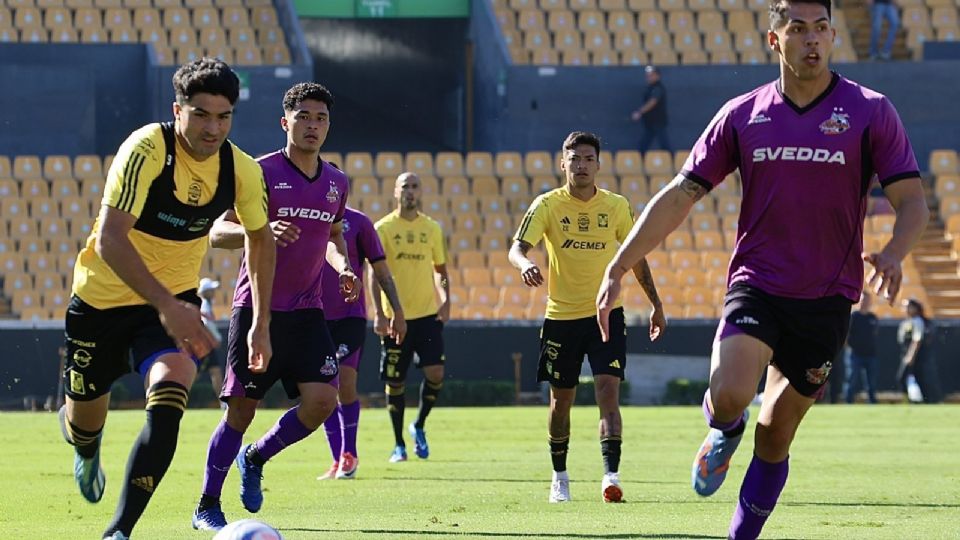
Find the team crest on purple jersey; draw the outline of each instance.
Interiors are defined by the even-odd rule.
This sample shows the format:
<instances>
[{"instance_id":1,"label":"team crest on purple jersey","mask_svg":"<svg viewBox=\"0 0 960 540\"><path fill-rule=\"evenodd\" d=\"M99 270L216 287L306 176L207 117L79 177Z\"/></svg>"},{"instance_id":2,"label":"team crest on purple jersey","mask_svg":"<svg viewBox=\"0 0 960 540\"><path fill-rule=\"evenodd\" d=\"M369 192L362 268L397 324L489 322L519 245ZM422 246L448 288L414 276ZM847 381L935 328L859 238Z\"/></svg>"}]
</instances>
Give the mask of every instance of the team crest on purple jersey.
<instances>
[{"instance_id":1,"label":"team crest on purple jersey","mask_svg":"<svg viewBox=\"0 0 960 540\"><path fill-rule=\"evenodd\" d=\"M340 197L340 192L338 188L335 183L331 181L329 185L330 185L328 193L326 194L326 198L328 202L333 203L337 202Z\"/></svg>"},{"instance_id":2,"label":"team crest on purple jersey","mask_svg":"<svg viewBox=\"0 0 960 540\"><path fill-rule=\"evenodd\" d=\"M830 118L819 125L821 132L827 135L838 135L847 131L850 127L849 118L849 114L844 113L842 107L836 107L833 110Z\"/></svg>"},{"instance_id":3,"label":"team crest on purple jersey","mask_svg":"<svg viewBox=\"0 0 960 540\"><path fill-rule=\"evenodd\" d=\"M324 363L323 367L320 369L320 373L325 376L333 376L337 374L338 368L337 363L333 356L327 356Z\"/></svg>"},{"instance_id":4,"label":"team crest on purple jersey","mask_svg":"<svg viewBox=\"0 0 960 540\"><path fill-rule=\"evenodd\" d=\"M813 368L807 369L805 375L808 382L815 385L823 385L829 376L832 366L832 362L827 361L818 368Z\"/></svg>"}]
</instances>

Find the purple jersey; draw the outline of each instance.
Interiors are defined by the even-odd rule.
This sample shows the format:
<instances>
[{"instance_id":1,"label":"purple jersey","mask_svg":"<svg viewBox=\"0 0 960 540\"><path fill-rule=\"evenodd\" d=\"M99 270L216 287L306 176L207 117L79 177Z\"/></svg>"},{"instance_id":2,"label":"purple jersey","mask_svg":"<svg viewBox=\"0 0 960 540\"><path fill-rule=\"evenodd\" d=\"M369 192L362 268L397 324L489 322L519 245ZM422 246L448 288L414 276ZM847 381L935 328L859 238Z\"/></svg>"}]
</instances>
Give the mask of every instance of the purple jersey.
<instances>
[{"instance_id":1,"label":"purple jersey","mask_svg":"<svg viewBox=\"0 0 960 540\"><path fill-rule=\"evenodd\" d=\"M890 101L883 95L835 74L827 90L806 107L799 108L781 93L778 82L769 83L724 104L695 145L680 174L710 190L739 166L744 187L735 246L728 273L728 285L743 281L770 294L792 298L811 299L840 294L856 302L863 282L862 233L868 188L875 173L884 187L901 179L919 177L918 164L897 113Z\"/></svg>"},{"instance_id":2,"label":"purple jersey","mask_svg":"<svg viewBox=\"0 0 960 540\"><path fill-rule=\"evenodd\" d=\"M364 259L371 263L385 259L384 250L371 220L364 214L352 208L347 207L344 213L342 222L343 226L343 234L347 247L351 266L358 276L362 278L362 266ZM362 289L359 298L356 302L350 303L345 302L339 291L339 277L337 272L327 263L324 272L322 289L323 295L324 312L327 320L336 320L351 317L366 318L366 308Z\"/></svg>"},{"instance_id":3,"label":"purple jersey","mask_svg":"<svg viewBox=\"0 0 960 540\"><path fill-rule=\"evenodd\" d=\"M342 219L346 207L348 180L344 173L327 163L321 161L318 176L309 179L292 163L283 151L278 151L259 158L269 193L269 221L289 221L301 229L299 240L285 247L278 246L271 307L273 311L289 311L312 308L322 308L322 276L331 224ZM251 285L244 259L241 265L233 305L237 307L252 307Z\"/></svg>"}]
</instances>

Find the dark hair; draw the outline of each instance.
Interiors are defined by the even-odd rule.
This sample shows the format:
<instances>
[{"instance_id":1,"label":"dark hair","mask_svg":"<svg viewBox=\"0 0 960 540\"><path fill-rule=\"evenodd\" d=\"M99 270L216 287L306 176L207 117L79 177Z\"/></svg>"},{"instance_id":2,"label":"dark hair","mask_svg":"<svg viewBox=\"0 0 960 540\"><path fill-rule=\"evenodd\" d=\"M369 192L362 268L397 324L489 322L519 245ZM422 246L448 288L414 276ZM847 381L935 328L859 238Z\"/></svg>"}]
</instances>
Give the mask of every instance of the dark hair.
<instances>
[{"instance_id":1,"label":"dark hair","mask_svg":"<svg viewBox=\"0 0 960 540\"><path fill-rule=\"evenodd\" d=\"M332 109L334 104L334 98L331 92L321 84L312 82L302 82L296 84L286 91L284 95L282 104L285 111L293 111L305 100L314 100L322 102L326 104L328 109Z\"/></svg>"},{"instance_id":2,"label":"dark hair","mask_svg":"<svg viewBox=\"0 0 960 540\"><path fill-rule=\"evenodd\" d=\"M828 19L832 19L832 11L831 0L772 0L769 9L769 21L771 30L775 30L784 26L788 23L787 14L790 3L807 3L821 5L827 9Z\"/></svg>"},{"instance_id":3,"label":"dark hair","mask_svg":"<svg viewBox=\"0 0 960 540\"><path fill-rule=\"evenodd\" d=\"M177 103L184 103L198 93L206 93L225 96L233 106L239 98L240 85L238 77L226 63L221 60L214 58L206 57L181 65L174 74L172 79Z\"/></svg>"},{"instance_id":4,"label":"dark hair","mask_svg":"<svg viewBox=\"0 0 960 540\"><path fill-rule=\"evenodd\" d=\"M906 301L907 307L911 306L915 308L919 317L920 317L925 321L927 321L924 305L916 298L911 298Z\"/></svg>"},{"instance_id":5,"label":"dark hair","mask_svg":"<svg viewBox=\"0 0 960 540\"><path fill-rule=\"evenodd\" d=\"M574 131L568 135L563 144L562 149L565 150L571 150L580 145L585 144L593 146L599 156L601 145L599 137L592 133L580 131Z\"/></svg>"}]
</instances>

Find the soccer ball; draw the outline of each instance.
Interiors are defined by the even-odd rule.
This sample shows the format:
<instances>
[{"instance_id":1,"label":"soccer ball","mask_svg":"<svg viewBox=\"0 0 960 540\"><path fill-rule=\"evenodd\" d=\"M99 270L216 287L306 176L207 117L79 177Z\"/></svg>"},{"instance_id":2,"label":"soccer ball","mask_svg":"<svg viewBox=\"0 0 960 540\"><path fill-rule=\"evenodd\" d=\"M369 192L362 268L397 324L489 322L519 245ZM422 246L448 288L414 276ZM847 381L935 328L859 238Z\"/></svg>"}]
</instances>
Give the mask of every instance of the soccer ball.
<instances>
[{"instance_id":1,"label":"soccer ball","mask_svg":"<svg viewBox=\"0 0 960 540\"><path fill-rule=\"evenodd\" d=\"M282 536L279 532L269 525L260 521L252 519L245 519L232 522L218 532L213 540L283 540Z\"/></svg>"}]
</instances>

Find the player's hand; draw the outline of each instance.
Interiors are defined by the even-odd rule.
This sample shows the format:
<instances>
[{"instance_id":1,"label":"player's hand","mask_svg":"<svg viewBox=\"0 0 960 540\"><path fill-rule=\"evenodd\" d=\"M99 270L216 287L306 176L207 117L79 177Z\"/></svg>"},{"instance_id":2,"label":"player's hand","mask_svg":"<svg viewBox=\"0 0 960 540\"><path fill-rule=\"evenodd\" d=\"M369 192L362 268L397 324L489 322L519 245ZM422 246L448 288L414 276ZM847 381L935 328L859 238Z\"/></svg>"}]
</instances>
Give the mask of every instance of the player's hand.
<instances>
[{"instance_id":1,"label":"player's hand","mask_svg":"<svg viewBox=\"0 0 960 540\"><path fill-rule=\"evenodd\" d=\"M275 238L277 245L281 247L286 247L298 240L301 230L298 226L290 222L281 220L270 222L270 226Z\"/></svg>"},{"instance_id":2,"label":"player's hand","mask_svg":"<svg viewBox=\"0 0 960 540\"><path fill-rule=\"evenodd\" d=\"M438 311L436 319L440 321L445 325L450 319L450 303L448 299L442 303Z\"/></svg>"},{"instance_id":3,"label":"player's hand","mask_svg":"<svg viewBox=\"0 0 960 540\"><path fill-rule=\"evenodd\" d=\"M359 299L360 288L358 285L359 280L352 270L348 269L339 274L339 291L345 301L349 303L355 302Z\"/></svg>"},{"instance_id":4,"label":"player's hand","mask_svg":"<svg viewBox=\"0 0 960 540\"><path fill-rule=\"evenodd\" d=\"M195 304L175 299L158 311L160 320L169 336L173 339L179 349L186 354L198 358L206 357L216 345L216 340L203 323L199 309Z\"/></svg>"},{"instance_id":5,"label":"player's hand","mask_svg":"<svg viewBox=\"0 0 960 540\"><path fill-rule=\"evenodd\" d=\"M544 283L544 278L539 268L536 264L532 264L521 270L521 277L524 284L530 287L537 287Z\"/></svg>"},{"instance_id":6,"label":"player's hand","mask_svg":"<svg viewBox=\"0 0 960 540\"><path fill-rule=\"evenodd\" d=\"M631 115L631 117L632 121L636 122L640 120L643 114L639 111L634 111Z\"/></svg>"},{"instance_id":7,"label":"player's hand","mask_svg":"<svg viewBox=\"0 0 960 540\"><path fill-rule=\"evenodd\" d=\"M861 258L873 267L867 279L867 287L872 288L876 295L885 299L892 307L899 292L902 280L902 268L899 260L882 251L878 253L864 253Z\"/></svg>"},{"instance_id":8,"label":"player's hand","mask_svg":"<svg viewBox=\"0 0 960 540\"><path fill-rule=\"evenodd\" d=\"M407 332L407 325L404 317L396 315L390 320L388 330L390 337L394 340L397 345L401 344Z\"/></svg>"},{"instance_id":9,"label":"player's hand","mask_svg":"<svg viewBox=\"0 0 960 540\"><path fill-rule=\"evenodd\" d=\"M666 328L667 324L667 320L664 312L662 306L655 306L651 312L649 324L649 338L651 342L657 340Z\"/></svg>"},{"instance_id":10,"label":"player's hand","mask_svg":"<svg viewBox=\"0 0 960 540\"><path fill-rule=\"evenodd\" d=\"M382 337L389 336L389 321L383 316L379 314L375 314L373 319L374 323L373 327L375 334Z\"/></svg>"},{"instance_id":11,"label":"player's hand","mask_svg":"<svg viewBox=\"0 0 960 540\"><path fill-rule=\"evenodd\" d=\"M602 341L607 343L610 339L609 322L609 316L615 305L620 292L621 285L619 280L606 276L601 282L596 301L597 313L597 321L600 329Z\"/></svg>"},{"instance_id":12,"label":"player's hand","mask_svg":"<svg viewBox=\"0 0 960 540\"><path fill-rule=\"evenodd\" d=\"M249 354L248 363L248 367L252 373L262 373L266 372L272 355L272 346L269 333L269 324L255 324L250 330L247 337L247 342Z\"/></svg>"}]
</instances>

